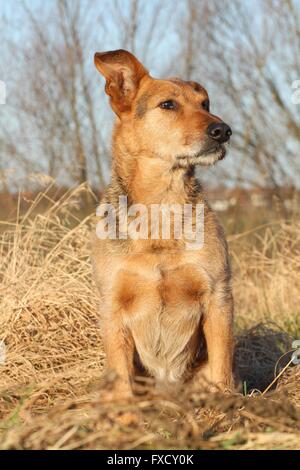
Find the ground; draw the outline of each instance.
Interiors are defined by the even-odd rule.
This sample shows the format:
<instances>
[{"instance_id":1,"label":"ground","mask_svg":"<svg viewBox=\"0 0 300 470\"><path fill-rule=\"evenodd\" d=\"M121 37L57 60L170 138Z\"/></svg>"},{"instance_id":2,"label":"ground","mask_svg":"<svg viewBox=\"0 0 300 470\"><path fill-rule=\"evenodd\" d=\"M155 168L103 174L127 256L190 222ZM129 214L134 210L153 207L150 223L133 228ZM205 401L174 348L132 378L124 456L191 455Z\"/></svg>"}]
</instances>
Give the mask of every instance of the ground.
<instances>
[{"instance_id":1,"label":"ground","mask_svg":"<svg viewBox=\"0 0 300 470\"><path fill-rule=\"evenodd\" d=\"M299 302L300 280L300 217L282 218L276 215L266 223L244 228L240 232L229 230L229 245L234 277L233 285L236 308L235 330L236 334L236 366L242 381L242 391L233 395L212 394L204 390L188 388L167 393L155 391L140 383L138 396L133 403L111 403L108 399L114 376L101 376L104 360L97 310L99 300L92 280L89 253L90 234L93 226L93 215L84 216L78 208L85 188L78 188L61 196L58 203L51 200L50 192L44 192L17 221L2 222L0 232L0 338L6 346L5 360L0 365L0 449L7 449L295 449L300 448L300 367L291 363L292 341L300 336L300 309ZM41 200L48 201L40 211Z\"/></svg>"}]
</instances>

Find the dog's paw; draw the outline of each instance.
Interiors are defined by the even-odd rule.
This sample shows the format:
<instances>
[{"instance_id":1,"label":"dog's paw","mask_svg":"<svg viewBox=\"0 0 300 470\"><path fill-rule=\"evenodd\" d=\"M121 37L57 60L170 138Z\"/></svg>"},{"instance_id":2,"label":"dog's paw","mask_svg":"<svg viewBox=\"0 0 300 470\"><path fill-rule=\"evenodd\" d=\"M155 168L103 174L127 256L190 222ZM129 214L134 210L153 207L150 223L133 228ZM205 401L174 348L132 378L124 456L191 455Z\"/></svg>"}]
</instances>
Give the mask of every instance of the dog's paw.
<instances>
[{"instance_id":1,"label":"dog's paw","mask_svg":"<svg viewBox=\"0 0 300 470\"><path fill-rule=\"evenodd\" d=\"M114 402L128 403L133 401L134 397L133 393L130 387L117 387L116 385L116 387L108 389L104 388L100 390L99 397L99 402L105 404L109 403Z\"/></svg>"}]
</instances>

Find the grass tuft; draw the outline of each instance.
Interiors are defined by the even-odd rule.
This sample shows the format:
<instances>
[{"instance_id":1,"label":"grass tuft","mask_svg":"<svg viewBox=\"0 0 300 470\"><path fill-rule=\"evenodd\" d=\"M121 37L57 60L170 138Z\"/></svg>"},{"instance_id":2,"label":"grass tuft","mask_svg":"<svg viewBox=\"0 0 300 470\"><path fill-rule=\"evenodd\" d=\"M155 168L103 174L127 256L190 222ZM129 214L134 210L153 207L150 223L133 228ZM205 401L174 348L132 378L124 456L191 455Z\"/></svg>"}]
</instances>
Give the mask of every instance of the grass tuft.
<instances>
[{"instance_id":1,"label":"grass tuft","mask_svg":"<svg viewBox=\"0 0 300 470\"><path fill-rule=\"evenodd\" d=\"M299 448L300 436L300 403L299 399L300 367L289 365L292 340L300 336L299 292L300 288L300 224L283 221L276 225L231 236L229 242L234 274L234 294L236 306L236 367L243 385L240 393L229 396L188 388L175 390L171 396L145 389L140 397L130 404L105 401L110 385L108 378L100 378L104 360L97 311L98 299L92 278L89 258L93 216L82 216L79 209L83 197L88 191L84 186L61 195L59 201L52 200L50 192L46 191L32 202L28 211L13 222L1 222L0 242L0 338L6 345L6 360L1 364L0 405L0 449L132 449L136 448L171 449L246 449ZM42 200L48 200L43 211L37 210ZM274 380L273 389L263 393Z\"/></svg>"}]
</instances>

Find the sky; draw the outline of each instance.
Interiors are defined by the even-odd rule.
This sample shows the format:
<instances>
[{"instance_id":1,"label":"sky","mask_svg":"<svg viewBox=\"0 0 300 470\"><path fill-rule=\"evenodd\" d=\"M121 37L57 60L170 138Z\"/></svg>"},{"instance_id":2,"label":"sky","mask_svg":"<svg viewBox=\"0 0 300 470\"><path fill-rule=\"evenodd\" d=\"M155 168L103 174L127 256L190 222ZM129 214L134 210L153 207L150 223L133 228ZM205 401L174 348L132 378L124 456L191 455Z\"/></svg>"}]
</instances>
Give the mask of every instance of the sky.
<instances>
[{"instance_id":1,"label":"sky","mask_svg":"<svg viewBox=\"0 0 300 470\"><path fill-rule=\"evenodd\" d=\"M18 66L17 60L18 50L12 59L11 52L12 48L8 46L10 42L14 44L13 48L18 49L18 44L22 47L28 42L30 48L30 40L31 32L28 26L27 15L23 8L27 6L36 18L48 19L48 25L50 29L53 16L53 0L0 0L0 56L4 59L0 65L0 80L6 82L7 98L5 108L0 109L0 126L5 125L7 129L14 129L18 109L14 104L12 84L16 75L22 80L22 71ZM94 4L94 8L87 13L94 16L85 20L93 26L91 30L86 29L87 44L84 52L87 66L90 70L91 84L92 88L99 87L99 112L106 112L107 116L102 131L106 133L106 137L109 141L112 124L113 116L108 104L107 97L100 101L100 86L103 97L104 83L95 70L93 62L93 56L96 51L111 50L125 47L117 25L111 20L110 13L112 2L108 0L81 0L81 5ZM178 38L174 24L172 26L172 14L174 9L169 8L169 14L165 18L167 29L157 36L157 41L152 44L145 55L147 44L146 38L151 31L151 21L156 19L154 11L159 0L150 0L144 3L146 8L140 12L144 22L138 24L138 35L140 39L134 44L136 56L144 55L153 76L159 76L165 68L166 63L170 58L170 50L175 51L178 44ZM35 150L30 146L31 159L39 165L44 172L48 167L42 163L39 150ZM121 0L122 14L126 15L130 10L131 0ZM103 26L105 22L106 35L98 34L97 24ZM1 168L1 150L0 152L0 170ZM6 64L12 64L8 68ZM166 3L172 4L166 0Z\"/></svg>"},{"instance_id":2,"label":"sky","mask_svg":"<svg viewBox=\"0 0 300 470\"><path fill-rule=\"evenodd\" d=\"M172 6L165 14L162 22L163 28L147 50L147 36L151 28L151 18L156 19L158 0L148 0L141 16L142 20L138 25L138 39L133 46L137 57L144 57L144 63L153 76L161 77L170 76L177 76L180 69L177 59L181 49L181 23L184 29L184 8L185 0L176 0L176 15L172 1L162 0L164 5L168 4ZM18 110L11 108L12 91L10 85L12 76L18 74L22 77L22 70L19 70L17 61L18 51L11 58L11 49L6 46L13 40L15 48L25 45L31 35L26 22L22 3L28 6L38 19L40 15L43 19L48 18L47 26L51 29L51 21L53 17L53 0L0 0L0 51L0 57L5 58L0 65L0 80L4 80L7 84L7 107L0 110L0 127L4 122L12 124ZM108 104L108 100L103 93L103 82L95 71L93 63L93 56L95 51L111 50L124 47L123 38L120 34L121 29L111 20L110 11L113 5L113 0L81 0L81 4L95 4L94 10L90 12L92 28L86 30L87 44L85 52L86 64L90 71L91 87L100 91L95 95L99 101L99 112L106 113L105 126L105 138L109 140L112 118L112 114ZM211 98L214 113L228 119L235 119L235 112L230 109L230 101L226 100L226 95L218 92L214 87L214 83L206 80L205 69L206 65L200 58L197 73L193 78L205 86L209 92L213 90ZM292 69L289 77L289 69L281 67L282 61L277 62L276 52L281 48L277 43L275 56L270 50L270 68L280 84L281 93L288 106L290 105L291 83L298 78L296 68ZM249 11L249 23L256 35L258 42L264 31L264 26L260 13L260 7L265 0L243 0ZM234 47L239 43L239 31L232 29L231 34L231 40ZM124 15L130 11L131 0L121 0L121 4ZM249 98L247 93L241 93L240 107L249 105ZM33 161L39 162L41 156L33 150L31 157ZM105 34L101 34L96 26L105 24ZM229 42L224 41L224 55L229 49ZM235 156L225 164L233 166ZM222 74L222 70L216 70L216 76ZM235 76L236 82L239 86L239 76ZM285 54L284 43L281 54ZM270 110L266 110L266 114L270 114ZM2 64L12 64L8 67ZM0 167L1 165L1 150L0 152ZM286 141L289 146L288 135ZM224 4L223 0L219 3Z\"/></svg>"}]
</instances>

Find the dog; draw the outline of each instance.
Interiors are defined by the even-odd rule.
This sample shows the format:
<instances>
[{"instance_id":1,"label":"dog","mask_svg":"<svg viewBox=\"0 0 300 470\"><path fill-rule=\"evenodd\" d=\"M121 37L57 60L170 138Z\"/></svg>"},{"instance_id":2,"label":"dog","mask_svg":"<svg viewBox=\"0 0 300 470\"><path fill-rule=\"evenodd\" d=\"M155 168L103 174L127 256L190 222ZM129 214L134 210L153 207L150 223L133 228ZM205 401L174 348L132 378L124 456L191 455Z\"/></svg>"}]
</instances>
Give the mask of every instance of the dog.
<instances>
[{"instance_id":1,"label":"dog","mask_svg":"<svg viewBox=\"0 0 300 470\"><path fill-rule=\"evenodd\" d=\"M195 249L187 249L185 235L163 237L160 223L155 237L94 237L92 248L92 262L95 281L101 297L100 317L102 334L108 370L114 370L116 376L114 397L128 399L133 396L134 378L143 372L160 384L180 384L190 380L201 386L204 377L216 390L233 390L233 302L227 244L222 228L206 199L200 183L195 175L195 167L212 165L225 157L226 151L225 145L230 139L232 132L229 126L210 112L209 98L205 89L198 83L177 78L154 79L134 55L124 49L94 54L95 67L106 80L105 89L116 117L112 145L113 153L111 181L101 202L115 208L117 225L120 229L119 196L124 196L130 205L136 204L150 210L151 206L174 205L178 207L189 204L192 208L192 222L195 226L195 208L197 204L203 207L204 244ZM175 212L171 217L171 226L175 223Z\"/></svg>"}]
</instances>

